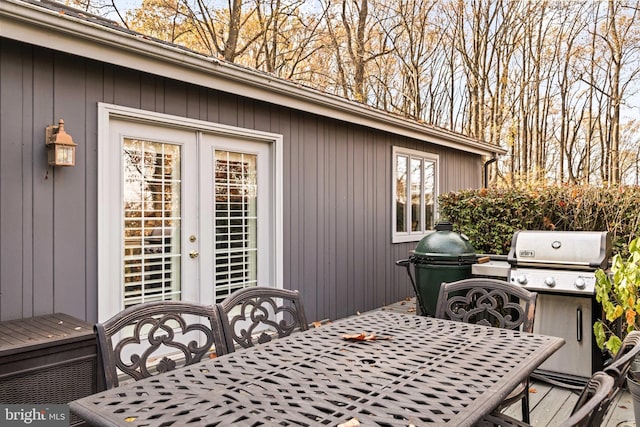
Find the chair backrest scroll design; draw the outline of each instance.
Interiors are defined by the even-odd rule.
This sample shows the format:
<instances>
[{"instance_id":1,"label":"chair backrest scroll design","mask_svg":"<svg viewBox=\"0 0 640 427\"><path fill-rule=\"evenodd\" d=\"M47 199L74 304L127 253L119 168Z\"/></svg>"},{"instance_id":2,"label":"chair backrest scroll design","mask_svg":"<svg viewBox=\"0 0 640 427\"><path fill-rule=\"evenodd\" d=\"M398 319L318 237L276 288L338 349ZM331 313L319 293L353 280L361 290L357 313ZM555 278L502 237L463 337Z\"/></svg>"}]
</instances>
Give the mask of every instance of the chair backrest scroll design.
<instances>
[{"instance_id":1,"label":"chair backrest scroll design","mask_svg":"<svg viewBox=\"0 0 640 427\"><path fill-rule=\"evenodd\" d=\"M213 351L218 355L227 353L218 314L214 306L180 301L159 301L144 303L129 307L106 321L95 325L98 340L106 387L111 388L119 385L119 373L125 374L135 380L170 371L177 366L183 366L198 362L206 355Z\"/></svg>"},{"instance_id":2,"label":"chair backrest scroll design","mask_svg":"<svg viewBox=\"0 0 640 427\"><path fill-rule=\"evenodd\" d=\"M308 330L308 325L298 291L257 286L238 290L217 305L227 346L230 352L237 346L245 348L270 341L274 336L281 338L289 335L295 331Z\"/></svg>"},{"instance_id":3,"label":"chair backrest scroll design","mask_svg":"<svg viewBox=\"0 0 640 427\"><path fill-rule=\"evenodd\" d=\"M533 326L537 293L529 291L521 287L502 280L479 278L472 278L441 284L436 310L435 317L470 323L509 329L521 330L525 332L533 332Z\"/></svg>"}]
</instances>

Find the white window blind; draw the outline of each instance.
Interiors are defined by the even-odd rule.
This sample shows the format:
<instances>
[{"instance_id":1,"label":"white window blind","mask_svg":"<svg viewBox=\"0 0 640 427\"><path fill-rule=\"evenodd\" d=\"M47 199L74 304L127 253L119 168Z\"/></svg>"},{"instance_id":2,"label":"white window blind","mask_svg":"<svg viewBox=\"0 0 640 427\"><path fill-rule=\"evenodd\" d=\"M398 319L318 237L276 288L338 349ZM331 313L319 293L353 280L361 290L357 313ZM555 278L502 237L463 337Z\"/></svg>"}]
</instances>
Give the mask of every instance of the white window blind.
<instances>
[{"instance_id":1,"label":"white window blind","mask_svg":"<svg viewBox=\"0 0 640 427\"><path fill-rule=\"evenodd\" d=\"M215 159L215 267L215 298L217 303L236 290L257 285L257 279L257 155L216 150Z\"/></svg>"},{"instance_id":2,"label":"white window blind","mask_svg":"<svg viewBox=\"0 0 640 427\"><path fill-rule=\"evenodd\" d=\"M180 168L180 147L176 145L133 139L125 139L123 144L124 186L123 190L124 202L123 207L124 229L124 286L123 295L124 307L148 301L161 300L179 300L181 295L180 272L180 234L181 214L180 191L181 187Z\"/></svg>"}]
</instances>

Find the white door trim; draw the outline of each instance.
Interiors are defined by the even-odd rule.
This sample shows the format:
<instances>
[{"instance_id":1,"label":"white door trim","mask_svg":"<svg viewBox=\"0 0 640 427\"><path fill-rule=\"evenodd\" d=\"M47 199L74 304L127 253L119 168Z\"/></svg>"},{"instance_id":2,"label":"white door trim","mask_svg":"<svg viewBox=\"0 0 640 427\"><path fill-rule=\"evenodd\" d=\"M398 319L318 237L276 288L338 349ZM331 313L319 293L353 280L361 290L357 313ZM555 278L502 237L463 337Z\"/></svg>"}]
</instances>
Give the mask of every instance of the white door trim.
<instances>
[{"instance_id":1,"label":"white door trim","mask_svg":"<svg viewBox=\"0 0 640 427\"><path fill-rule=\"evenodd\" d=\"M98 261L98 320L102 322L114 314L113 307L120 306L121 302L113 301L114 293L109 291L114 285L114 274L119 278L115 283L120 283L122 263L122 252L114 249L110 244L113 235L122 236L119 232L108 226L113 220L111 211L108 207L113 199L113 191L121 191L112 184L119 171L113 171L113 164L120 164L120 160L113 157L115 152L119 157L119 150L114 150L110 138L110 123L113 118L148 124L159 124L184 130L252 140L272 144L273 197L273 236L274 282L271 286L283 288L283 178L282 174L283 158L283 136L278 134L230 126L211 122L103 103L98 103L98 143L97 148L98 162L97 181L98 240L97 245Z\"/></svg>"}]
</instances>

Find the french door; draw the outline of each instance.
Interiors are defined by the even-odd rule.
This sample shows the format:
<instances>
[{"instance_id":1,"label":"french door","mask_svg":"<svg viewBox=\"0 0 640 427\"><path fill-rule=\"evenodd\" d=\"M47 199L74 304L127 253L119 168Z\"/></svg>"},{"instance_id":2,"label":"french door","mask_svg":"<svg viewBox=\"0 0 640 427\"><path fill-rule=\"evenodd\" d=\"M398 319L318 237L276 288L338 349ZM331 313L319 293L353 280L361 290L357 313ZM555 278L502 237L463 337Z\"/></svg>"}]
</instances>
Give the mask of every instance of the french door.
<instances>
[{"instance_id":1,"label":"french door","mask_svg":"<svg viewBox=\"0 0 640 427\"><path fill-rule=\"evenodd\" d=\"M264 143L254 142L203 134L201 143L200 168L199 180L201 189L199 208L201 234L204 238L200 246L204 262L200 262L200 275L204 301L219 302L235 290L250 286L273 284L273 261L269 256L269 248L275 237L273 233L273 208L269 195L273 194L272 187L269 146Z\"/></svg>"},{"instance_id":2,"label":"french door","mask_svg":"<svg viewBox=\"0 0 640 427\"><path fill-rule=\"evenodd\" d=\"M239 132L222 132L196 126L192 128L124 119L110 118L108 125L108 149L99 150L101 169L99 183L99 320L104 320L122 309L142 302L162 300L187 300L210 304L220 301L234 290L259 284L277 286L277 262L274 247L277 237L275 201L274 144Z\"/></svg>"}]
</instances>

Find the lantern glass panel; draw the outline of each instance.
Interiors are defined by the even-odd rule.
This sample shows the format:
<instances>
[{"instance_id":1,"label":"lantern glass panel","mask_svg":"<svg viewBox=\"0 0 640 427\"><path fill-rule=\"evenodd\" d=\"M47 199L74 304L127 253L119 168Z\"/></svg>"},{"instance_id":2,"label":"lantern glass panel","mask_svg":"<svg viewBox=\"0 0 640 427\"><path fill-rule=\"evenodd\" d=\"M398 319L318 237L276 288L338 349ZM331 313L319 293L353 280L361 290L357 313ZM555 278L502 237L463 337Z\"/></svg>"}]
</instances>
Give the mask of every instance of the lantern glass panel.
<instances>
[{"instance_id":1,"label":"lantern glass panel","mask_svg":"<svg viewBox=\"0 0 640 427\"><path fill-rule=\"evenodd\" d=\"M62 166L70 166L74 165L74 152L75 150L73 146L59 145L56 148L56 164Z\"/></svg>"}]
</instances>

